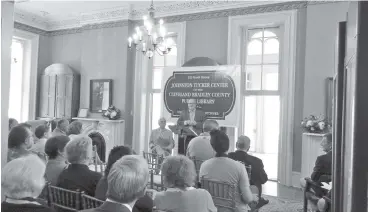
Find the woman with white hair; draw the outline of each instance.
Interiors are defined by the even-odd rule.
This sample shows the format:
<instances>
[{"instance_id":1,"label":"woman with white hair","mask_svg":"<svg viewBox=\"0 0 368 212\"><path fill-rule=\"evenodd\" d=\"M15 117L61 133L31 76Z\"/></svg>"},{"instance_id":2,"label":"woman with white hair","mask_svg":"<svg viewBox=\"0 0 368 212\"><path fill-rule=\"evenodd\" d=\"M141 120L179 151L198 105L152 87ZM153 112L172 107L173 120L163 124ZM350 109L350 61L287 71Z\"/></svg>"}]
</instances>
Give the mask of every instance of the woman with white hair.
<instances>
[{"instance_id":1,"label":"woman with white hair","mask_svg":"<svg viewBox=\"0 0 368 212\"><path fill-rule=\"evenodd\" d=\"M1 211L6 212L48 212L53 211L46 206L41 205L36 199L41 193L44 187L45 183L44 175L46 167L44 163L40 158L35 155L29 155L27 156L18 158L13 160L6 164L2 170L2 176L1 185L2 191L5 195L5 199L1 205Z\"/></svg>"},{"instance_id":2,"label":"woman with white hair","mask_svg":"<svg viewBox=\"0 0 368 212\"><path fill-rule=\"evenodd\" d=\"M146 187L149 180L149 174L148 165L146 161L142 156L134 155L126 155L114 163L107 177L108 181L107 199L100 207L92 209L81 211L84 212L98 212L102 211L107 212L132 212L136 201L140 198L143 197L146 191Z\"/></svg>"},{"instance_id":3,"label":"woman with white hair","mask_svg":"<svg viewBox=\"0 0 368 212\"><path fill-rule=\"evenodd\" d=\"M94 196L97 184L102 176L100 173L96 172L90 170L88 166L93 158L92 147L92 141L90 137L83 135L78 135L68 142L65 148L67 159L70 164L66 169L61 172L57 181L57 186L63 188L72 190L76 190L78 189L85 192L87 195Z\"/></svg>"},{"instance_id":4,"label":"woman with white hair","mask_svg":"<svg viewBox=\"0 0 368 212\"><path fill-rule=\"evenodd\" d=\"M192 187L195 183L196 175L195 166L192 160L185 156L180 155L178 156L170 156L165 159L162 165L161 172L163 178L163 182L167 190L156 194L154 199L154 203L157 209L166 211L185 212L217 212L217 208L215 206L211 196L208 191L201 189L195 189Z\"/></svg>"}]
</instances>

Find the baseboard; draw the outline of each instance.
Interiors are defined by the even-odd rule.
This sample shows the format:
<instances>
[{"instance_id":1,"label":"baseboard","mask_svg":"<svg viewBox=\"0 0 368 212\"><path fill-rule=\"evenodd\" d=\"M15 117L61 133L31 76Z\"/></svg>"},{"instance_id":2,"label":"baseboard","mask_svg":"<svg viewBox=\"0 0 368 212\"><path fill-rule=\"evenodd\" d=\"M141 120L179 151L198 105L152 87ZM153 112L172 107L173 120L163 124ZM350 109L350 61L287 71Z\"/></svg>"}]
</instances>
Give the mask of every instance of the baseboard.
<instances>
[{"instance_id":1,"label":"baseboard","mask_svg":"<svg viewBox=\"0 0 368 212\"><path fill-rule=\"evenodd\" d=\"M300 180L301 176L300 177L301 173L299 172L294 172L293 170L292 175L292 187L299 188L301 188L300 184Z\"/></svg>"}]
</instances>

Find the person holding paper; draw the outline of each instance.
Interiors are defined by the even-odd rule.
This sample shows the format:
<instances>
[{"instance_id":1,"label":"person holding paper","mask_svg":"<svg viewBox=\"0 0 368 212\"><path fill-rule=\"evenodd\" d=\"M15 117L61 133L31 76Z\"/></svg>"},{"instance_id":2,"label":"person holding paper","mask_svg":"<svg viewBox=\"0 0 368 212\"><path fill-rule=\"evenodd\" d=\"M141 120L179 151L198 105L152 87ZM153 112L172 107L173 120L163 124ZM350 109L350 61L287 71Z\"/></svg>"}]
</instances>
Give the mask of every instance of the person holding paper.
<instances>
[{"instance_id":1,"label":"person holding paper","mask_svg":"<svg viewBox=\"0 0 368 212\"><path fill-rule=\"evenodd\" d=\"M177 122L177 125L181 128L183 132L181 133L186 135L186 139L184 139L184 137L179 138L178 147L178 153L181 154L186 154L186 149L191 139L199 135L203 132L203 124L206 119L206 115L204 111L195 109L197 105L195 99L190 99L187 101L188 105L188 110L183 111L180 116Z\"/></svg>"}]
</instances>

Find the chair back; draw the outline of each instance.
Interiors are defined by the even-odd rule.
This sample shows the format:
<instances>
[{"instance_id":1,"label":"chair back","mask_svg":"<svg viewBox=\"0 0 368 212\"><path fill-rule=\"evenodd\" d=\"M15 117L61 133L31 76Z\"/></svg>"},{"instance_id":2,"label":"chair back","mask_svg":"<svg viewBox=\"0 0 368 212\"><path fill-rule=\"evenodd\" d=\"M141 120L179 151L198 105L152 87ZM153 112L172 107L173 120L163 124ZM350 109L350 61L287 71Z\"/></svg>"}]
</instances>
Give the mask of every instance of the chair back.
<instances>
[{"instance_id":1,"label":"chair back","mask_svg":"<svg viewBox=\"0 0 368 212\"><path fill-rule=\"evenodd\" d=\"M104 176L104 172L106 167L106 164L101 161L97 152L97 147L95 146L93 146L93 154L94 160L93 158L94 171L98 172L102 174L102 176Z\"/></svg>"},{"instance_id":2,"label":"chair back","mask_svg":"<svg viewBox=\"0 0 368 212\"><path fill-rule=\"evenodd\" d=\"M161 155L153 153L148 153L143 151L143 156L147 161L150 170L156 170L159 165L160 165L159 162L162 161L163 161L163 155Z\"/></svg>"},{"instance_id":3,"label":"chair back","mask_svg":"<svg viewBox=\"0 0 368 212\"><path fill-rule=\"evenodd\" d=\"M81 198L82 196L82 205L83 209L87 209L96 208L103 204L105 202L103 201L98 199L90 196L83 193L82 192Z\"/></svg>"},{"instance_id":4,"label":"chair back","mask_svg":"<svg viewBox=\"0 0 368 212\"><path fill-rule=\"evenodd\" d=\"M200 168L203 162L204 162L203 160L199 160L194 157L196 156L192 156L190 157L189 157L194 163L196 171L197 177L197 184L199 181L199 176Z\"/></svg>"},{"instance_id":5,"label":"chair back","mask_svg":"<svg viewBox=\"0 0 368 212\"><path fill-rule=\"evenodd\" d=\"M79 190L75 191L70 190L53 186L49 184L48 185L48 194L49 198L48 198L50 206L54 208L55 210L60 211L78 211L82 209L81 206L81 194L82 194Z\"/></svg>"},{"instance_id":6,"label":"chair back","mask_svg":"<svg viewBox=\"0 0 368 212\"><path fill-rule=\"evenodd\" d=\"M163 176L160 174L155 174L155 170L150 170L150 176L149 185L148 185L150 189L153 189L157 191L162 191L166 190L166 189L163 183Z\"/></svg>"},{"instance_id":7,"label":"chair back","mask_svg":"<svg viewBox=\"0 0 368 212\"><path fill-rule=\"evenodd\" d=\"M235 212L236 210L235 193L236 195L235 185L233 184L228 183L210 179L206 179L202 177L201 180L201 187L206 190L210 193L214 202L214 203L218 210L218 212Z\"/></svg>"},{"instance_id":8,"label":"chair back","mask_svg":"<svg viewBox=\"0 0 368 212\"><path fill-rule=\"evenodd\" d=\"M252 168L251 165L248 165L241 161L237 161L241 163L245 166L248 176L249 180L251 179Z\"/></svg>"}]
</instances>

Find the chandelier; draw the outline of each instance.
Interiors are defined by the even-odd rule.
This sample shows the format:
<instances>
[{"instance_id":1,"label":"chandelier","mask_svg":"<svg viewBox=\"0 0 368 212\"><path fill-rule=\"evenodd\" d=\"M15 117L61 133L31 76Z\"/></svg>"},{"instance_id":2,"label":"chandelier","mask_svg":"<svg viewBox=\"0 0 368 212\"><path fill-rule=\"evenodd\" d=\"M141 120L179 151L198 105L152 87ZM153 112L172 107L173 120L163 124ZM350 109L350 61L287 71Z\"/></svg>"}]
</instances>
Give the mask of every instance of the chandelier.
<instances>
[{"instance_id":1,"label":"chandelier","mask_svg":"<svg viewBox=\"0 0 368 212\"><path fill-rule=\"evenodd\" d=\"M143 26L137 27L135 29L136 32L130 37L128 39L128 46L130 50L133 45L136 51L141 51L144 55L148 57L149 59L153 57L155 51L161 56L165 55L169 53L174 43L172 38L165 37L167 32L163 25L163 21L161 18L159 21L159 25L155 25L154 13L155 9L154 10L153 0L152 0L150 8L148 10L148 16L143 16Z\"/></svg>"}]
</instances>

